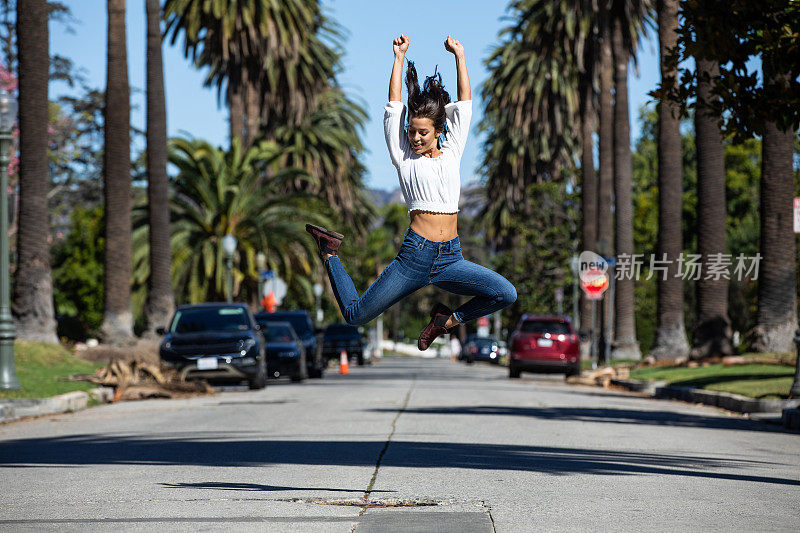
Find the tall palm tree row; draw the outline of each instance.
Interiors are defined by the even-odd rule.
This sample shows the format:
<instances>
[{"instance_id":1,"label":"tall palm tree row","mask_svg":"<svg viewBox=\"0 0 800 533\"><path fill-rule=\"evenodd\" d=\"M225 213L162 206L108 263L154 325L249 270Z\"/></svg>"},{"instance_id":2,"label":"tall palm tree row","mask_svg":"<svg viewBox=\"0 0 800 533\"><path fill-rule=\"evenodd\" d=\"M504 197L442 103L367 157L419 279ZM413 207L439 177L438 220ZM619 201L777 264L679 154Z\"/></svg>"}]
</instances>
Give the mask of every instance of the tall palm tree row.
<instances>
[{"instance_id":1,"label":"tall palm tree row","mask_svg":"<svg viewBox=\"0 0 800 533\"><path fill-rule=\"evenodd\" d=\"M299 285L307 294L307 301L313 301L311 271L316 262L314 245L305 236L304 224L307 220L319 224L330 224L330 219L321 214L322 201L312 195L286 194L284 187L288 182L299 180L314 182L314 178L301 169L279 169L285 149L272 142L262 141L247 149L243 148L237 138L227 152L204 141L177 138L170 141L170 161L179 170L173 181L173 192L170 201L173 222L170 242L173 258L172 277L179 302L190 302L220 300L225 298L225 253L221 245L222 236L231 233L238 241L234 263L235 295L237 299L257 304L257 285L256 254L260 251L266 252L268 268L276 271L291 284ZM146 205L135 210L135 228L134 239L136 278L140 281L147 278L149 267L147 260L149 228Z\"/></svg>"},{"instance_id":2,"label":"tall palm tree row","mask_svg":"<svg viewBox=\"0 0 800 533\"><path fill-rule=\"evenodd\" d=\"M131 308L131 197L130 122L130 90L128 81L125 15L125 0L107 0L108 24L107 47L107 77L104 116L105 147L104 151L105 251L105 310L101 333L104 339L115 341L133 336L133 324Z\"/></svg>"},{"instance_id":3,"label":"tall palm tree row","mask_svg":"<svg viewBox=\"0 0 800 533\"><path fill-rule=\"evenodd\" d=\"M683 283L678 274L678 259L683 250L682 219L683 180L682 173L682 151L680 129L679 106L673 102L666 101L658 103L658 172L659 210L657 258L668 260L666 275L658 278L657 314L657 326L654 342L649 354L656 358L674 358L687 356L689 349L684 326L683 298ZM658 21L659 49L660 66L662 83L673 83L677 75L677 63L669 60L669 51L677 44L678 14L678 0L658 0L656 8Z\"/></svg>"},{"instance_id":4,"label":"tall palm tree row","mask_svg":"<svg viewBox=\"0 0 800 533\"><path fill-rule=\"evenodd\" d=\"M146 42L146 95L147 115L146 138L148 187L150 272L149 287L145 312L148 330L151 334L155 333L155 329L166 324L174 309L174 298L172 290L170 272L171 263L169 202L168 179L166 170L167 162L167 132L162 53L161 18L159 0L146 0L147 37Z\"/></svg>"},{"instance_id":5,"label":"tall palm tree row","mask_svg":"<svg viewBox=\"0 0 800 533\"><path fill-rule=\"evenodd\" d=\"M17 338L57 343L48 237L49 232L42 229L49 227L47 203L48 191L48 103L49 57L48 8L46 0L17 1L17 27L19 82L19 144L20 156L19 179L19 228L17 242L18 260L14 280L13 309Z\"/></svg>"}]
</instances>

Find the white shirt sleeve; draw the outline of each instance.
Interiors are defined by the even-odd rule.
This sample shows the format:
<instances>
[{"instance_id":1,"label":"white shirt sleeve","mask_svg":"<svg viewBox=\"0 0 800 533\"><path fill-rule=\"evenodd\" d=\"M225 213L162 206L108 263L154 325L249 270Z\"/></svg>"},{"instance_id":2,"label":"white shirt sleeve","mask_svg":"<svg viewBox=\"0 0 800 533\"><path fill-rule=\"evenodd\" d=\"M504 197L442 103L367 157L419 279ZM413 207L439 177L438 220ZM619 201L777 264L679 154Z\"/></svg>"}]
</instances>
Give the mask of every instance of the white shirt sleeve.
<instances>
[{"instance_id":1,"label":"white shirt sleeve","mask_svg":"<svg viewBox=\"0 0 800 533\"><path fill-rule=\"evenodd\" d=\"M447 133L443 145L455 151L459 159L463 153L466 143L469 131L472 111L472 100L465 100L450 103L445 106Z\"/></svg>"},{"instance_id":2,"label":"white shirt sleeve","mask_svg":"<svg viewBox=\"0 0 800 533\"><path fill-rule=\"evenodd\" d=\"M390 101L385 105L384 122L384 132L387 145L392 162L398 168L402 161L411 156L411 147L404 127L405 123L406 109L405 105L401 102L397 101Z\"/></svg>"}]
</instances>

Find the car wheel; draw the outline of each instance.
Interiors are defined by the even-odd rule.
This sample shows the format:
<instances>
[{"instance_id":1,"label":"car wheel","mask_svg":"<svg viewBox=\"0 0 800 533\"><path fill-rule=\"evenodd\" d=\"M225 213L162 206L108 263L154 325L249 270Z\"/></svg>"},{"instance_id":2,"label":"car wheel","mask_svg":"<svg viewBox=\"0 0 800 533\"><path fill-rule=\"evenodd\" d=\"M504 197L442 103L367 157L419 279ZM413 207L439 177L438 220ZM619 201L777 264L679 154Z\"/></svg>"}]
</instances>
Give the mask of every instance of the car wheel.
<instances>
[{"instance_id":1,"label":"car wheel","mask_svg":"<svg viewBox=\"0 0 800 533\"><path fill-rule=\"evenodd\" d=\"M574 376L579 376L581 372L580 369L580 365L576 365L572 367L565 373L565 379Z\"/></svg>"},{"instance_id":2,"label":"car wheel","mask_svg":"<svg viewBox=\"0 0 800 533\"><path fill-rule=\"evenodd\" d=\"M264 363L259 370L258 374L252 379L248 380L248 385L250 390L257 390L265 388L267 383L267 373L266 366Z\"/></svg>"},{"instance_id":3,"label":"car wheel","mask_svg":"<svg viewBox=\"0 0 800 533\"><path fill-rule=\"evenodd\" d=\"M357 365L360 366L364 366L365 362L365 360L363 354L364 353L361 353L357 355Z\"/></svg>"},{"instance_id":4,"label":"car wheel","mask_svg":"<svg viewBox=\"0 0 800 533\"><path fill-rule=\"evenodd\" d=\"M513 362L509 364L509 378L515 379L516 378L520 378L521 372L521 371Z\"/></svg>"}]
</instances>

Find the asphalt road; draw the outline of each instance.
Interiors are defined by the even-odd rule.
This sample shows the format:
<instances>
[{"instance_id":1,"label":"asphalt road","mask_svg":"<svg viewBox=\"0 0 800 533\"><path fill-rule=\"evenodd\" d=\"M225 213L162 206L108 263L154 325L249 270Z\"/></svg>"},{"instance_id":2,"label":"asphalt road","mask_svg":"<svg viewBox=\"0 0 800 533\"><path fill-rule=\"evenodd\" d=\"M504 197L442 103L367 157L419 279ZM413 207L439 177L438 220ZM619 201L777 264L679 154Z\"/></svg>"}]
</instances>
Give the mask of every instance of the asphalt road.
<instances>
[{"instance_id":1,"label":"asphalt road","mask_svg":"<svg viewBox=\"0 0 800 533\"><path fill-rule=\"evenodd\" d=\"M800 435L711 408L642 398L627 393L565 384L561 376L529 376L509 381L506 369L484 365L467 366L443 360L386 359L370 367L352 367L349 376L329 372L324 379L297 384L271 382L264 391L237 390L189 400L157 400L100 406L80 412L0 425L0 530L67 531L330 531L337 532L403 531L506 532L551 530L658 531L771 531L800 529Z\"/></svg>"}]
</instances>

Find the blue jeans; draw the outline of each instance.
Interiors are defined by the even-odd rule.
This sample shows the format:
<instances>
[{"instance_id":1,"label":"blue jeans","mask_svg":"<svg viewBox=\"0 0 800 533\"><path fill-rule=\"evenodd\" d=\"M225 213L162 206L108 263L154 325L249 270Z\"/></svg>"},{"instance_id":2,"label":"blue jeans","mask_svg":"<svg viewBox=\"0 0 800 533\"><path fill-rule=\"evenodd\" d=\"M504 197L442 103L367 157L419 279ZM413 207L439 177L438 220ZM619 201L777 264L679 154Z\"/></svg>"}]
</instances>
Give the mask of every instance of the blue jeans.
<instances>
[{"instance_id":1,"label":"blue jeans","mask_svg":"<svg viewBox=\"0 0 800 533\"><path fill-rule=\"evenodd\" d=\"M409 228L396 258L388 265L376 280L360 297L337 255L331 256L325 263L333 290L345 321L350 324L361 325L370 321L399 301L419 289L431 284L454 294L474 297L454 310L453 317L462 324L510 306L517 298L516 288L502 276L484 267L465 260L462 255L458 237L448 241L439 242L427 240Z\"/></svg>"}]
</instances>

